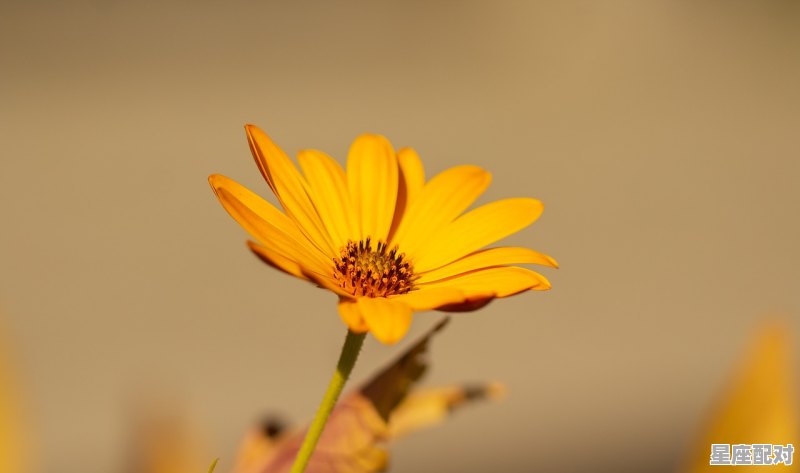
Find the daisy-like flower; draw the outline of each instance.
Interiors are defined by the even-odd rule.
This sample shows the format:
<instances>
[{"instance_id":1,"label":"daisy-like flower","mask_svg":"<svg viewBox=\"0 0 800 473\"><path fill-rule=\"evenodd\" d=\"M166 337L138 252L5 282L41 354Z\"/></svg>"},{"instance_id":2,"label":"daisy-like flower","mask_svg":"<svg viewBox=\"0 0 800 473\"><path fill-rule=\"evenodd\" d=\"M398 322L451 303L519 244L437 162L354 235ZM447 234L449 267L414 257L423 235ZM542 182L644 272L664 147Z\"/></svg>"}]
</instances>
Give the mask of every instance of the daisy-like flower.
<instances>
[{"instance_id":1,"label":"daisy-like flower","mask_svg":"<svg viewBox=\"0 0 800 473\"><path fill-rule=\"evenodd\" d=\"M494 299L510 296L528 290L545 290L552 287L544 276L516 264L536 264L558 267L554 259L525 247L486 247L534 222L544 210L540 201L528 198L503 199L466 211L488 186L492 175L475 165L455 166L426 181L423 166L415 150L406 147L396 152L384 136L366 134L357 138L349 149L346 171L333 158L318 150L303 150L297 155L302 175L289 157L263 132L252 124L245 127L251 150L260 171L283 208L283 212L246 188L223 175L211 175L209 181L224 208L255 240L247 244L265 262L289 274L314 283L338 295L338 314L353 333L371 332L382 343L393 344L402 338L410 326L413 312L428 310L474 310Z\"/></svg>"}]
</instances>

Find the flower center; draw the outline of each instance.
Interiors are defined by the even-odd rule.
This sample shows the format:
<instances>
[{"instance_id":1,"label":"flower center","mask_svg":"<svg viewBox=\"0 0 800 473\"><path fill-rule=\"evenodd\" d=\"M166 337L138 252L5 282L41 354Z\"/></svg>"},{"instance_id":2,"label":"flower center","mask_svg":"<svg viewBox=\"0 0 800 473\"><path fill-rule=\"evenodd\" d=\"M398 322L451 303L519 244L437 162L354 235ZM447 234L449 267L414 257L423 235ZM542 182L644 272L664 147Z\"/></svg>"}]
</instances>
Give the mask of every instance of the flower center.
<instances>
[{"instance_id":1,"label":"flower center","mask_svg":"<svg viewBox=\"0 0 800 473\"><path fill-rule=\"evenodd\" d=\"M378 240L377 246L374 250L369 237L356 243L349 239L347 245L342 248L339 258L333 258L334 266L334 276L343 289L354 296L381 297L407 293L413 288L413 269L403 253L398 254L397 245L389 251L387 243Z\"/></svg>"}]
</instances>

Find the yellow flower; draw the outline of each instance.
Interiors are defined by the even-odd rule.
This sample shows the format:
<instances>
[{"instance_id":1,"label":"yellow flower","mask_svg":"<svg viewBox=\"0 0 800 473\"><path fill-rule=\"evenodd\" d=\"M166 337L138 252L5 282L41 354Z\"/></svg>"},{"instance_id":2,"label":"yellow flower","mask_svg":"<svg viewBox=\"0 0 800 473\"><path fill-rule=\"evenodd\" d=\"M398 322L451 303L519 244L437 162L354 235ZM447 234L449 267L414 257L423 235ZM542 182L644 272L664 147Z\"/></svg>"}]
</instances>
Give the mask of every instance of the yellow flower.
<instances>
[{"instance_id":1,"label":"yellow flower","mask_svg":"<svg viewBox=\"0 0 800 473\"><path fill-rule=\"evenodd\" d=\"M404 148L396 152L386 138L368 133L357 138L349 150L346 173L334 159L319 150L303 150L298 155L302 175L289 158L266 134L252 124L245 127L251 151L261 172L283 208L283 212L243 186L222 175L212 175L208 180L225 209L256 241L247 242L253 252L269 264L289 274L314 283L339 295L339 315L354 333L370 332L383 343L396 343L408 331L414 310L474 310L499 297L505 297L529 290L545 290L552 287L542 275L512 264L539 264L558 267L553 258L527 248L513 247L485 248L491 244L532 224L544 209L538 200L526 198L504 199L464 212L486 190L492 176L477 166L466 165L450 168L426 182L422 163L414 149Z\"/></svg>"}]
</instances>

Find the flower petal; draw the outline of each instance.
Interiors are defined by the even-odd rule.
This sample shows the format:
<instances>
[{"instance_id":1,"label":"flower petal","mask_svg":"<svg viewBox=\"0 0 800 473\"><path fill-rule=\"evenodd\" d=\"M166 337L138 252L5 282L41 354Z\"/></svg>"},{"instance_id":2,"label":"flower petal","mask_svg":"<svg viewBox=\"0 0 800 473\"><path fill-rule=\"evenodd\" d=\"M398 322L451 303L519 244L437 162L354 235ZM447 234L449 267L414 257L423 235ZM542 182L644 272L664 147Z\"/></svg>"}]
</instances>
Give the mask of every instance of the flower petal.
<instances>
[{"instance_id":1,"label":"flower petal","mask_svg":"<svg viewBox=\"0 0 800 473\"><path fill-rule=\"evenodd\" d=\"M215 188L218 198L227 212L252 236L257 239L260 243L276 252L285 258L295 262L311 271L321 274L330 273L332 265L323 254L309 244L305 244L306 240L304 236L295 234L296 230L287 232L275 225L271 220L267 220L244 203L227 186ZM277 209L272 208L275 212L280 213ZM268 206L267 202L262 203Z\"/></svg>"},{"instance_id":2,"label":"flower petal","mask_svg":"<svg viewBox=\"0 0 800 473\"><path fill-rule=\"evenodd\" d=\"M333 244L336 249L344 247L349 239L358 241L360 233L351 215L352 206L347 185L347 178L344 171L336 160L321 151L311 150L304 150L299 153L298 161L309 184L308 188L310 196L322 222L328 230Z\"/></svg>"},{"instance_id":3,"label":"flower petal","mask_svg":"<svg viewBox=\"0 0 800 473\"><path fill-rule=\"evenodd\" d=\"M245 127L252 154L262 174L277 197L289 217L296 221L301 231L317 246L326 254L330 256L335 256L337 249L333 247L329 234L322 223L307 193L307 184L287 155L262 131L253 125L246 125Z\"/></svg>"},{"instance_id":4,"label":"flower petal","mask_svg":"<svg viewBox=\"0 0 800 473\"><path fill-rule=\"evenodd\" d=\"M352 144L348 154L347 169L348 184L353 207L357 212L360 231L360 240L370 236L374 241L387 239L394 214L398 185L398 169L397 158L389 141L382 136L366 134L359 137Z\"/></svg>"},{"instance_id":5,"label":"flower petal","mask_svg":"<svg viewBox=\"0 0 800 473\"><path fill-rule=\"evenodd\" d=\"M356 299L358 309L370 332L380 341L385 344L393 344L400 340L408 331L412 318L412 310L410 306L402 302L380 297L374 298L363 297Z\"/></svg>"},{"instance_id":6,"label":"flower petal","mask_svg":"<svg viewBox=\"0 0 800 473\"><path fill-rule=\"evenodd\" d=\"M451 168L446 170L434 177L427 183L409 208L399 227L392 243L399 245L400 249L413 260L417 250L425 245L433 234L449 224L482 194L491 181L491 174L477 166L465 165Z\"/></svg>"},{"instance_id":7,"label":"flower petal","mask_svg":"<svg viewBox=\"0 0 800 473\"><path fill-rule=\"evenodd\" d=\"M463 215L448 225L436 234L427 236L429 243L420 249L413 257L415 272L421 273L444 265L495 242L528 226L538 219L543 209L542 203L536 199L522 198L513 198L493 202L482 206Z\"/></svg>"},{"instance_id":8,"label":"flower petal","mask_svg":"<svg viewBox=\"0 0 800 473\"><path fill-rule=\"evenodd\" d=\"M482 250L472 253L444 266L421 274L418 283L429 282L488 267L497 266L503 266L515 264L538 264L557 268L559 264L551 257L531 249L520 247L497 247Z\"/></svg>"},{"instance_id":9,"label":"flower petal","mask_svg":"<svg viewBox=\"0 0 800 473\"><path fill-rule=\"evenodd\" d=\"M512 267L497 267L487 268L459 275L446 279L424 284L420 284L420 288L453 288L462 291L468 299L472 300L484 298L499 297L507 297L529 289L536 290L546 290L551 288L549 281L543 276L526 268Z\"/></svg>"},{"instance_id":10,"label":"flower petal","mask_svg":"<svg viewBox=\"0 0 800 473\"><path fill-rule=\"evenodd\" d=\"M209 176L209 182L218 198L220 195L220 189L224 189L245 206L265 220L271 223L281 231L301 241L308 241L300 231L296 223L285 214L261 197L237 182L223 175L217 174Z\"/></svg>"},{"instance_id":11,"label":"flower petal","mask_svg":"<svg viewBox=\"0 0 800 473\"><path fill-rule=\"evenodd\" d=\"M347 298L351 298L352 294L347 293L338 283L332 276L326 275L315 274L308 275L320 288L326 289L342 297Z\"/></svg>"},{"instance_id":12,"label":"flower petal","mask_svg":"<svg viewBox=\"0 0 800 473\"><path fill-rule=\"evenodd\" d=\"M352 299L341 298L338 304L338 311L341 319L343 320L350 330L356 333L363 333L369 330L357 305L356 300Z\"/></svg>"},{"instance_id":13,"label":"flower petal","mask_svg":"<svg viewBox=\"0 0 800 473\"><path fill-rule=\"evenodd\" d=\"M398 151L399 177L397 201L390 231L388 237L390 241L394 236L403 218L412 201L417 199L425 183L425 175L423 165L416 151L410 148L404 148Z\"/></svg>"},{"instance_id":14,"label":"flower petal","mask_svg":"<svg viewBox=\"0 0 800 473\"><path fill-rule=\"evenodd\" d=\"M406 195L406 201L409 203L415 200L424 187L425 179L425 173L422 161L416 151L410 148L403 148L398 151L397 156Z\"/></svg>"},{"instance_id":15,"label":"flower petal","mask_svg":"<svg viewBox=\"0 0 800 473\"><path fill-rule=\"evenodd\" d=\"M252 252L256 254L262 261L288 274L304 280L310 280L304 273L302 266L295 261L275 250L253 241L248 241L247 243Z\"/></svg>"},{"instance_id":16,"label":"flower petal","mask_svg":"<svg viewBox=\"0 0 800 473\"><path fill-rule=\"evenodd\" d=\"M248 241L248 247L264 262L280 270L304 280L314 283L319 287L326 289L342 297L350 297L351 295L345 292L337 283L333 277L327 275L312 271L278 252L266 246L253 241Z\"/></svg>"},{"instance_id":17,"label":"flower petal","mask_svg":"<svg viewBox=\"0 0 800 473\"><path fill-rule=\"evenodd\" d=\"M466 295L458 289L451 287L437 287L435 288L422 288L403 294L389 297L390 300L402 302L409 306L415 311L431 310L443 306L462 302L466 299Z\"/></svg>"}]
</instances>

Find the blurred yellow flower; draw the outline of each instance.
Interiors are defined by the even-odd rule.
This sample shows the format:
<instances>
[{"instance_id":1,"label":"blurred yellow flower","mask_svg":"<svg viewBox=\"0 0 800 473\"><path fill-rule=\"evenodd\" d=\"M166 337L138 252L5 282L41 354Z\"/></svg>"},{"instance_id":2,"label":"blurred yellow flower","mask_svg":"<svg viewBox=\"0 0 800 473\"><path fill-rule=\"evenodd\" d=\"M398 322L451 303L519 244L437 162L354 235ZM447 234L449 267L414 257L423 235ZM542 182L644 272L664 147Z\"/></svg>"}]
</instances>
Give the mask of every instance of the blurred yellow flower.
<instances>
[{"instance_id":1,"label":"blurred yellow flower","mask_svg":"<svg viewBox=\"0 0 800 473\"><path fill-rule=\"evenodd\" d=\"M365 134L356 139L349 150L346 173L334 159L319 150L304 150L297 155L302 175L289 158L264 132L252 125L245 126L250 148L261 172L283 208L283 212L243 186L222 175L211 175L209 181L225 209L256 241L248 245L265 262L289 274L326 288L339 296L339 315L354 333L370 332L383 343L395 343L407 333L414 310L474 310L496 298L509 296L528 290L546 290L552 286L542 275L514 264L537 264L558 267L553 258L527 248L515 247L484 248L532 224L544 209L538 200L526 198L504 199L464 212L486 190L492 176L477 166L466 165L450 168L426 182L423 166L415 150L405 148L396 152L384 136Z\"/></svg>"},{"instance_id":2,"label":"blurred yellow flower","mask_svg":"<svg viewBox=\"0 0 800 473\"><path fill-rule=\"evenodd\" d=\"M25 426L27 420L22 408L24 403L20 393L19 385L16 381L16 374L12 368L4 341L4 337L0 336L0 472L19 473L24 473L32 470L30 454L31 448Z\"/></svg>"},{"instance_id":3,"label":"blurred yellow flower","mask_svg":"<svg viewBox=\"0 0 800 473\"><path fill-rule=\"evenodd\" d=\"M680 471L695 473L719 470L719 465L710 465L710 445L715 444L778 444L782 445L793 444L797 448L800 438L800 413L794 377L796 366L792 359L793 346L789 338L790 325L775 321L764 325L754 332L752 347L736 367L734 374L727 387L716 400L715 408L704 425L702 434L693 444L687 463ZM776 471L787 472L800 470L800 462L794 460L791 465L774 465L770 464L747 466L743 469L748 472L765 471Z\"/></svg>"}]
</instances>

